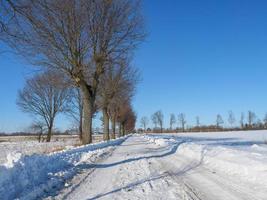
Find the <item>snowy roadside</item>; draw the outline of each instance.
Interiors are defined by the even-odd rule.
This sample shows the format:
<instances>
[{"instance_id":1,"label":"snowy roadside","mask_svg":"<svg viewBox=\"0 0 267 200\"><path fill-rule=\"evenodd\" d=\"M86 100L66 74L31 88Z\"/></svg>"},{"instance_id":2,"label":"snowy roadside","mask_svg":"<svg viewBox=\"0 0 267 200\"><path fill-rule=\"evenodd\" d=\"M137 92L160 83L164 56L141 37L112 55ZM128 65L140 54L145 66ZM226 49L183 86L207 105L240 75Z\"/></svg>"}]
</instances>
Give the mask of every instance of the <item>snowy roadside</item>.
<instances>
[{"instance_id":1,"label":"snowy roadside","mask_svg":"<svg viewBox=\"0 0 267 200\"><path fill-rule=\"evenodd\" d=\"M244 199L255 200L265 200L267 195L267 146L262 139L267 136L267 131L261 132L204 133L163 135L135 135L128 138L122 138L108 142L104 142L71 149L47 155L40 155L24 156L13 162L0 166L0 199L120 199L188 199L223 200L227 199L238 200Z\"/></svg>"},{"instance_id":2,"label":"snowy roadside","mask_svg":"<svg viewBox=\"0 0 267 200\"><path fill-rule=\"evenodd\" d=\"M70 179L76 174L83 169L84 163L88 164L93 163L102 158L110 154L114 150L115 146L121 144L128 136L107 142L102 142L83 146L49 154L47 155L38 154L28 155L20 157L10 158L8 163L0 166L0 193L1 199L13 199L17 198L22 199L39 199L44 197L47 195L57 191L63 187L66 181Z\"/></svg>"},{"instance_id":3,"label":"snowy roadside","mask_svg":"<svg viewBox=\"0 0 267 200\"><path fill-rule=\"evenodd\" d=\"M218 139L216 134L202 134L204 133L194 134L168 135L150 135L144 137L147 137L156 144L161 145L165 143L167 144L175 141L180 143L176 152L176 156L180 157L184 157L190 160L202 163L202 166L206 167L212 171L216 171L229 176L235 177L239 180L252 184L250 185L263 187L267 189L267 146L262 138L267 136L267 131L263 132L245 132L238 133L234 132L225 134L225 138L221 135Z\"/></svg>"},{"instance_id":4,"label":"snowy roadside","mask_svg":"<svg viewBox=\"0 0 267 200\"><path fill-rule=\"evenodd\" d=\"M59 141L52 141L48 143L47 142L43 142L39 143L38 141L25 141L1 142L0 145L0 165L1 165L13 158L11 157L18 156L27 155L49 153L63 149L79 144L79 139L77 138L65 138L67 139L62 139Z\"/></svg>"},{"instance_id":5,"label":"snowy roadside","mask_svg":"<svg viewBox=\"0 0 267 200\"><path fill-rule=\"evenodd\" d=\"M257 184L267 187L267 155L252 152L217 146L218 147L211 147L206 145L202 145L194 143L185 143L178 147L177 153L186 157L190 159L194 159L200 161L210 169L232 176L235 176L244 181L251 182L253 184Z\"/></svg>"}]
</instances>

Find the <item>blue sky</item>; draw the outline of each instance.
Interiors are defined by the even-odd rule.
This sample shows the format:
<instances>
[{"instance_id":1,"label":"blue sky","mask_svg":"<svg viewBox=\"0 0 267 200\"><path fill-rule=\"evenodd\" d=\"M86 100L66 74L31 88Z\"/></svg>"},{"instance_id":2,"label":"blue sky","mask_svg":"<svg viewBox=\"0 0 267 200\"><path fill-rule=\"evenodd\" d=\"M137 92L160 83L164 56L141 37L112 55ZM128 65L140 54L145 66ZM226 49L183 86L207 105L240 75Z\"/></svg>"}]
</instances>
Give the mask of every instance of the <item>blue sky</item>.
<instances>
[{"instance_id":1,"label":"blue sky","mask_svg":"<svg viewBox=\"0 0 267 200\"><path fill-rule=\"evenodd\" d=\"M165 117L165 125L168 126L168 120L170 113L178 114L183 111L186 115L188 123L195 124L195 116L199 115L202 124L210 124L215 122L216 113L222 114L226 122L228 111L232 109L238 119L242 111L253 110L261 119L267 111L267 21L267 1L233 0L212 0L208 1L188 0L184 1L174 0L144 0L144 12L147 28L148 36L145 42L138 49L133 63L142 71L142 81L138 86L138 90L133 103L135 109L138 115L138 127L140 117L145 116L150 117L152 113L158 110L162 110ZM18 89L23 87L24 79L31 74L31 67L21 59L11 53L6 53L0 56L0 65L2 69L0 76L0 131L13 131L25 129L32 120L28 115L20 112L15 103ZM69 118L59 117L57 126L62 128L70 126Z\"/></svg>"}]
</instances>

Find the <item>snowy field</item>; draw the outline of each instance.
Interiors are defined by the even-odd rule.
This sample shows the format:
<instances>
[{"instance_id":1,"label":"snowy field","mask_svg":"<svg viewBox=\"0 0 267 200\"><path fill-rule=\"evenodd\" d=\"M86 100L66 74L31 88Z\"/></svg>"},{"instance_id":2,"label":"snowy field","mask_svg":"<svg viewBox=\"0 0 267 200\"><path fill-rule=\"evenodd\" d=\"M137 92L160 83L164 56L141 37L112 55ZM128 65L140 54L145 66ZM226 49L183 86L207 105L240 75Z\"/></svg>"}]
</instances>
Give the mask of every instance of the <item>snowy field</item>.
<instances>
[{"instance_id":1,"label":"snowy field","mask_svg":"<svg viewBox=\"0 0 267 200\"><path fill-rule=\"evenodd\" d=\"M177 134L164 134L134 135L115 140L78 147L70 147L65 150L48 154L16 155L9 155L9 159L0 165L0 199L123 199L176 199L187 200L191 199L214 200L267 200L267 131L248 131L244 132L191 133Z\"/></svg>"},{"instance_id":2,"label":"snowy field","mask_svg":"<svg viewBox=\"0 0 267 200\"><path fill-rule=\"evenodd\" d=\"M66 148L66 147L76 145L79 143L79 139L76 137L63 137L55 139L54 139L49 143L43 142L39 143L36 138L31 137L19 136L12 136L8 137L2 137L2 142L0 142L0 164L2 164L9 161L9 162L15 157L20 157L24 155L31 155L35 153L41 154L44 153L51 153L51 152Z\"/></svg>"},{"instance_id":3,"label":"snowy field","mask_svg":"<svg viewBox=\"0 0 267 200\"><path fill-rule=\"evenodd\" d=\"M59 135L57 136L53 136L51 142L47 143L48 142L43 142L39 143L37 140L37 136L0 136L0 165L13 160L11 159L17 159L22 156L26 155L39 154L45 154L50 153L61 150L70 148L74 146L80 145L80 141L77 135ZM94 142L98 142L102 140L102 135L95 135L94 134L93 139Z\"/></svg>"}]
</instances>

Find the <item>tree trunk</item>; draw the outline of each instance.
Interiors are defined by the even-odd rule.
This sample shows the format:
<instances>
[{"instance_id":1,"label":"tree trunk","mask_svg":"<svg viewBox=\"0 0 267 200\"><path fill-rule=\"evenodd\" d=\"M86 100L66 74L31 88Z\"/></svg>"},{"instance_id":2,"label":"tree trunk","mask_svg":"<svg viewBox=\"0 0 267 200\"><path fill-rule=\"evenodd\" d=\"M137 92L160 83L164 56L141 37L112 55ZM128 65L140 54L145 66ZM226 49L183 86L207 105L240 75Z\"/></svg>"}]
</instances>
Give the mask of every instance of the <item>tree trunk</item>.
<instances>
[{"instance_id":1,"label":"tree trunk","mask_svg":"<svg viewBox=\"0 0 267 200\"><path fill-rule=\"evenodd\" d=\"M109 134L109 118L108 114L107 109L105 106L102 110L103 116L104 128L103 132L104 130L104 134L103 137L104 141L106 141L110 139Z\"/></svg>"},{"instance_id":2,"label":"tree trunk","mask_svg":"<svg viewBox=\"0 0 267 200\"><path fill-rule=\"evenodd\" d=\"M43 128L41 126L40 131L38 134L38 141L40 144L41 140L41 137L43 133Z\"/></svg>"},{"instance_id":3,"label":"tree trunk","mask_svg":"<svg viewBox=\"0 0 267 200\"><path fill-rule=\"evenodd\" d=\"M122 124L122 135L125 136L125 126L126 125Z\"/></svg>"},{"instance_id":4,"label":"tree trunk","mask_svg":"<svg viewBox=\"0 0 267 200\"><path fill-rule=\"evenodd\" d=\"M115 139L116 138L115 134L116 130L116 121L114 116L112 119L112 128L111 139Z\"/></svg>"},{"instance_id":5,"label":"tree trunk","mask_svg":"<svg viewBox=\"0 0 267 200\"><path fill-rule=\"evenodd\" d=\"M43 133L42 127L41 130L39 134L38 135L38 140L40 144L41 141L41 137Z\"/></svg>"},{"instance_id":6,"label":"tree trunk","mask_svg":"<svg viewBox=\"0 0 267 200\"><path fill-rule=\"evenodd\" d=\"M39 133L38 136L38 141L40 144L41 140L41 133Z\"/></svg>"},{"instance_id":7,"label":"tree trunk","mask_svg":"<svg viewBox=\"0 0 267 200\"><path fill-rule=\"evenodd\" d=\"M120 121L119 126L119 137L123 136L122 135L122 125Z\"/></svg>"},{"instance_id":8,"label":"tree trunk","mask_svg":"<svg viewBox=\"0 0 267 200\"><path fill-rule=\"evenodd\" d=\"M82 82L81 87L83 102L83 113L82 132L82 142L83 144L87 144L92 143L92 118L93 114L94 98L92 94L91 95L87 84Z\"/></svg>"},{"instance_id":9,"label":"tree trunk","mask_svg":"<svg viewBox=\"0 0 267 200\"><path fill-rule=\"evenodd\" d=\"M46 137L46 142L50 142L51 141L52 131L52 126L54 125L50 124L48 128L47 139Z\"/></svg>"},{"instance_id":10,"label":"tree trunk","mask_svg":"<svg viewBox=\"0 0 267 200\"><path fill-rule=\"evenodd\" d=\"M83 120L81 116L79 124L79 136L81 142L82 140L82 123L83 125L82 120Z\"/></svg>"}]
</instances>

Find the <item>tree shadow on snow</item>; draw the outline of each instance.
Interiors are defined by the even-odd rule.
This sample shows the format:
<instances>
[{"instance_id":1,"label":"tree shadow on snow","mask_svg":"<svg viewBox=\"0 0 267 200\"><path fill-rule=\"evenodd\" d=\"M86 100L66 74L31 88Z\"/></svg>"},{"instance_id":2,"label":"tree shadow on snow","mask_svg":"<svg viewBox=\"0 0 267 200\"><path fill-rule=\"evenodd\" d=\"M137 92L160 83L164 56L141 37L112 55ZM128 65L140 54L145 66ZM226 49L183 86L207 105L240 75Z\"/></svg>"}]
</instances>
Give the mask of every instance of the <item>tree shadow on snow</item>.
<instances>
[{"instance_id":1,"label":"tree shadow on snow","mask_svg":"<svg viewBox=\"0 0 267 200\"><path fill-rule=\"evenodd\" d=\"M178 143L174 143L176 144L166 146L165 148L170 150L165 153L161 154L152 155L146 156L142 156L134 158L130 158L125 160L118 161L118 162L103 164L83 164L79 165L79 168L83 169L94 168L105 168L112 167L118 165L132 162L145 159L158 158L160 158L174 154L179 146L180 145L185 142L180 142ZM169 147L171 146L171 148ZM157 150L159 150L158 148ZM151 153L151 150L150 151Z\"/></svg>"},{"instance_id":2,"label":"tree shadow on snow","mask_svg":"<svg viewBox=\"0 0 267 200\"><path fill-rule=\"evenodd\" d=\"M88 169L92 169L84 178L67 193L62 199L66 199L68 196L70 194L83 183L90 174L95 170L99 168L105 168L114 167L114 166L132 162L144 159L157 158L159 158L167 156L175 153L179 145L183 143L184 142L181 142L177 143L163 147L160 147L156 149L159 152L161 152L163 148L166 150L170 150L165 153L147 156L143 156L135 158L131 158L124 160L112 163L104 164L86 164L86 163L76 166L77 171L82 171ZM151 150L147 151L150 152L151 152ZM157 179L156 176L155 179ZM139 184L141 184L140 182Z\"/></svg>"},{"instance_id":3,"label":"tree shadow on snow","mask_svg":"<svg viewBox=\"0 0 267 200\"><path fill-rule=\"evenodd\" d=\"M200 166L203 162L205 152L205 148L203 148L201 152L201 157L199 161L198 162L194 162L194 161L186 165L182 168L174 172L168 172L168 171L154 176L139 180L135 182L127 184L127 185L113 190L108 192L99 194L91 198L87 199L88 200L93 200L101 198L118 192L123 191L129 192L133 190L133 188L143 184L148 183L151 185L151 182L155 181L169 177L173 178L178 177L178 178L194 169L195 169ZM182 143L175 145L175 146L170 152L166 153L166 154L170 155L172 151L176 148L177 150L178 146ZM162 157L162 156L163 155L159 156ZM150 156L153 157L155 156Z\"/></svg>"},{"instance_id":4,"label":"tree shadow on snow","mask_svg":"<svg viewBox=\"0 0 267 200\"><path fill-rule=\"evenodd\" d=\"M239 146L244 146L256 144L260 144L260 142L238 141L238 138L213 138L201 137L171 136L161 137L162 138L169 139L173 138L176 142L163 147L153 148L146 148L145 153L153 153L152 155L130 158L116 162L110 163L104 163L88 164L84 163L74 167L76 172L82 171L87 169L91 169L91 171L76 185L62 198L66 199L70 193L71 193L84 182L89 175L96 169L107 168L112 167L123 164L141 160L145 159L158 158L166 157L175 153L180 145L186 142L194 142L197 144L201 144L203 143L208 146L213 145ZM129 190L133 187L149 182L150 182L169 176L180 176L201 165L204 157L204 152L205 148L203 148L201 154L201 158L199 162L194 162L190 163L183 168L179 170L175 173L166 172L162 174L137 181L129 184L125 186L106 193L98 195L90 199L95 199L124 190ZM147 144L150 142L144 142L142 141L137 144L121 144L121 146L131 146L136 145ZM53 195L51 195L51 191L49 196L55 196ZM159 153L163 151L166 153ZM57 192L55 192L56 197Z\"/></svg>"}]
</instances>

